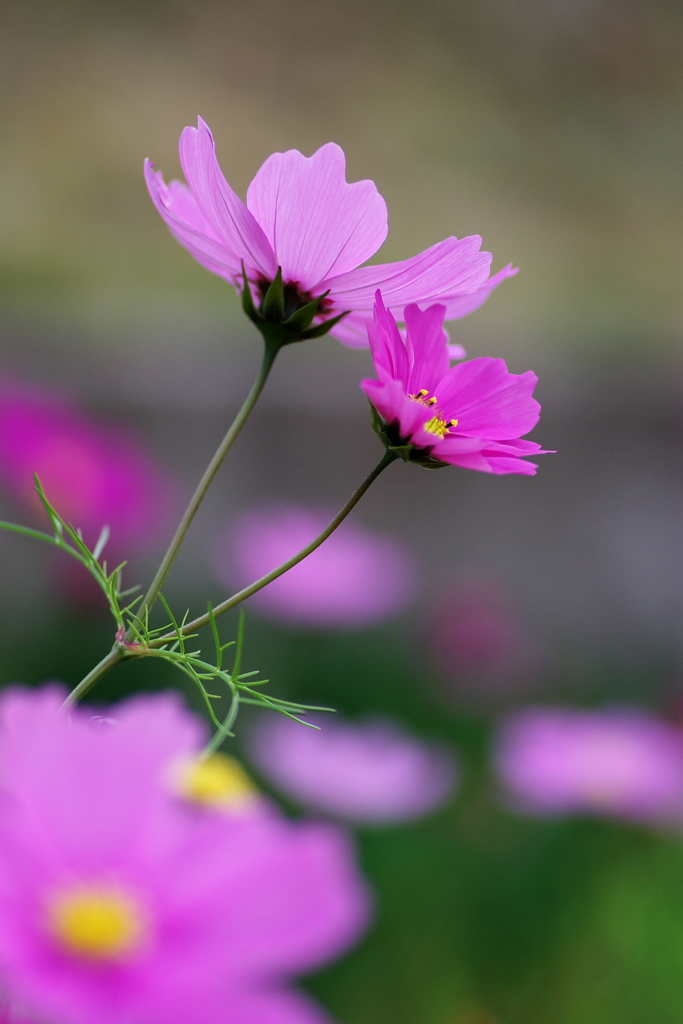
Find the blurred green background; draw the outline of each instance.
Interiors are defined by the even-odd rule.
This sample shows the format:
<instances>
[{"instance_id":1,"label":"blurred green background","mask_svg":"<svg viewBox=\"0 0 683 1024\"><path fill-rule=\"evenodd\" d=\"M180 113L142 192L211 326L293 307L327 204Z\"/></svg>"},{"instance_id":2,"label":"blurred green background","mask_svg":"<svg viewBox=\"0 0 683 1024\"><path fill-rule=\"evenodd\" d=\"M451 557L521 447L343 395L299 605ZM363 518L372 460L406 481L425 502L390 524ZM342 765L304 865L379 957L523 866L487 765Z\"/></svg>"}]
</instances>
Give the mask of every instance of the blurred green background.
<instances>
[{"instance_id":1,"label":"blurred green background","mask_svg":"<svg viewBox=\"0 0 683 1024\"><path fill-rule=\"evenodd\" d=\"M683 1018L683 849L680 838L598 821L534 822L505 811L487 767L490 728L501 708L520 700L636 701L677 716L683 696L683 361L681 357L683 253L683 8L663 0L536 0L308 2L188 0L24 3L0 8L0 372L70 393L99 419L132 425L188 493L254 375L259 345L229 286L199 267L169 236L143 188L141 165L147 155L170 177L178 176L177 136L201 114L212 127L225 174L240 194L269 152L294 147L308 153L331 138L345 147L350 179L373 177L389 205L391 230L380 260L402 259L450 234L481 234L497 269L512 260L522 271L451 333L473 355L503 356L513 371L537 370L544 415L533 437L559 453L546 458L536 479L494 479L463 471L434 474L394 466L359 509L359 521L405 538L422 566L423 597L402 620L373 631L335 635L297 633L248 617L246 659L273 679L279 693L330 703L349 713L388 711L420 734L454 742L465 763L463 789L452 806L422 824L360 834L361 856L379 897L377 927L359 950L309 983L342 1024L676 1024ZM378 450L357 381L367 373L368 357L325 339L283 355L260 407L219 478L169 583L169 598L199 608L223 592L211 573L210 539L243 505L274 498L339 505L373 463ZM112 628L99 607L62 605L50 559L20 539L0 537L0 674L5 681L60 678L74 684L109 647ZM430 621L444 594L470 579L489 581L507 594L537 653L532 681L501 703L443 684L430 651ZM100 700L176 681L142 663L120 671L101 685ZM132 569L146 580L159 552L150 550ZM0 516L21 515L0 493Z\"/></svg>"}]
</instances>

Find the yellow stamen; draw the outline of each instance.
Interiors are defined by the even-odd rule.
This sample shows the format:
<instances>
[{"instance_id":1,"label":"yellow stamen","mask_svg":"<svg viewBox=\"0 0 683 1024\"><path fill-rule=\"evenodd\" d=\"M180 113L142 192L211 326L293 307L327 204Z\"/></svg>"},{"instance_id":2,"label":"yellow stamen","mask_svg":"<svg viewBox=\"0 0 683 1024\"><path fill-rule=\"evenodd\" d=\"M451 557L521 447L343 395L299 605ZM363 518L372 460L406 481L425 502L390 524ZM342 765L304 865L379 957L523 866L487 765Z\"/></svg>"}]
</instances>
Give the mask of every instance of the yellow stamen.
<instances>
[{"instance_id":1,"label":"yellow stamen","mask_svg":"<svg viewBox=\"0 0 683 1024\"><path fill-rule=\"evenodd\" d=\"M191 801L206 806L231 809L238 807L254 799L257 794L256 788L238 761L224 754L217 753L205 760L196 759L182 765L178 774L179 789L182 796Z\"/></svg>"},{"instance_id":2,"label":"yellow stamen","mask_svg":"<svg viewBox=\"0 0 683 1024\"><path fill-rule=\"evenodd\" d=\"M440 438L444 438L448 432L450 428L458 425L458 419L452 419L448 421L438 415L439 410L435 410L438 413L435 415L424 424L424 428L429 432ZM416 393L408 396L413 400L427 407L432 407L437 404L438 400L436 395L426 398L429 393L425 388Z\"/></svg>"},{"instance_id":3,"label":"yellow stamen","mask_svg":"<svg viewBox=\"0 0 683 1024\"><path fill-rule=\"evenodd\" d=\"M74 887L61 893L51 902L48 913L48 923L51 932L68 951L90 959L101 960L116 959L132 950L138 945L142 930L141 914L138 906L128 895L115 888L103 885Z\"/></svg>"},{"instance_id":4,"label":"yellow stamen","mask_svg":"<svg viewBox=\"0 0 683 1024\"><path fill-rule=\"evenodd\" d=\"M449 425L447 421L435 416L424 424L424 429L440 438L444 438L448 430Z\"/></svg>"}]
</instances>

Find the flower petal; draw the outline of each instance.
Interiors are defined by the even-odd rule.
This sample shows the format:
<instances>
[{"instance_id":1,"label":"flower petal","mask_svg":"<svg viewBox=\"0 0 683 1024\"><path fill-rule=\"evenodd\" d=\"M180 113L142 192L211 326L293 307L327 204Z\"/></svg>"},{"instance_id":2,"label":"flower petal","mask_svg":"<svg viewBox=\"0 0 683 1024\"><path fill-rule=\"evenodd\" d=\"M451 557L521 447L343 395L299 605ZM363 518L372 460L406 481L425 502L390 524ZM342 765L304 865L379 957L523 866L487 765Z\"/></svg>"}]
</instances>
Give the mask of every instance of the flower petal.
<instances>
[{"instance_id":1,"label":"flower petal","mask_svg":"<svg viewBox=\"0 0 683 1024\"><path fill-rule=\"evenodd\" d=\"M473 435L491 439L504 440L527 433L537 424L540 413L540 404L530 396L537 382L537 376L531 371L518 375L509 373L503 360L484 357L465 362L451 368L438 386L437 393L439 407L444 411L445 418L458 418L458 434Z\"/></svg>"},{"instance_id":2,"label":"flower petal","mask_svg":"<svg viewBox=\"0 0 683 1024\"><path fill-rule=\"evenodd\" d=\"M488 298L491 292L504 280L515 275L519 272L519 268L514 268L512 264L508 264L507 266L488 279L482 286L472 293L456 297L446 301L447 308L446 319L451 320L462 318L480 307Z\"/></svg>"},{"instance_id":3,"label":"flower petal","mask_svg":"<svg viewBox=\"0 0 683 1024\"><path fill-rule=\"evenodd\" d=\"M414 394L425 388L431 395L450 368L450 359L447 347L448 337L443 328L443 324L446 307L438 304L431 306L423 312L416 304L410 304L405 309L406 335L413 362L408 389L409 393Z\"/></svg>"},{"instance_id":4,"label":"flower petal","mask_svg":"<svg viewBox=\"0 0 683 1024\"><path fill-rule=\"evenodd\" d=\"M528 462L523 459L498 456L486 457L489 465L489 472L499 475L507 474L530 475L536 475L538 467L535 463Z\"/></svg>"},{"instance_id":5,"label":"flower petal","mask_svg":"<svg viewBox=\"0 0 683 1024\"><path fill-rule=\"evenodd\" d=\"M372 321L367 322L368 337L374 362L380 380L393 379L406 381L410 373L409 357L406 345L399 331L394 318L384 305L379 289L376 294Z\"/></svg>"},{"instance_id":6,"label":"flower petal","mask_svg":"<svg viewBox=\"0 0 683 1024\"><path fill-rule=\"evenodd\" d=\"M311 999L298 992L284 989L260 990L227 993L214 1018L202 1016L202 1024L224 1024L228 1019L231 1024L332 1024L331 1020L321 1007L317 1006ZM188 1017L178 1016L178 1024L187 1024Z\"/></svg>"},{"instance_id":7,"label":"flower petal","mask_svg":"<svg viewBox=\"0 0 683 1024\"><path fill-rule=\"evenodd\" d=\"M457 466L495 474L512 474L535 475L538 468L536 464L524 461L521 456L532 454L545 454L536 443L517 439L501 443L485 441L477 441L480 446L478 451L470 451L463 442L479 440L455 436L448 436L436 446L433 453L434 457Z\"/></svg>"},{"instance_id":8,"label":"flower petal","mask_svg":"<svg viewBox=\"0 0 683 1024\"><path fill-rule=\"evenodd\" d=\"M233 283L241 272L240 259L217 235L199 208L191 191L180 181L171 181L167 186L160 171L155 171L151 161L145 161L145 179L153 202L176 240L187 249L196 260L207 269Z\"/></svg>"},{"instance_id":9,"label":"flower petal","mask_svg":"<svg viewBox=\"0 0 683 1024\"><path fill-rule=\"evenodd\" d=\"M275 253L285 280L296 281L304 291L309 291L325 279L351 271L372 256L383 243L387 234L387 206L371 180L347 183L345 177L345 158L342 148L329 142L307 158L296 150L272 154L258 171L247 192L247 206L263 230Z\"/></svg>"},{"instance_id":10,"label":"flower petal","mask_svg":"<svg viewBox=\"0 0 683 1024\"><path fill-rule=\"evenodd\" d=\"M460 318L483 304L490 293L502 280L518 272L510 265L488 279L488 271L492 258L490 253L478 251L482 241L479 236L469 236L460 240L454 237L447 238L412 258L401 262L363 267L322 283L321 289L330 288L336 311L352 311L329 332L341 342L351 347L366 347L365 324L376 290L381 289L386 304L399 321L403 318L403 307L414 302L422 306L438 302L446 304L446 320Z\"/></svg>"},{"instance_id":11,"label":"flower petal","mask_svg":"<svg viewBox=\"0 0 683 1024\"><path fill-rule=\"evenodd\" d=\"M332 295L339 307L354 309L371 308L376 290L380 288L387 306L401 316L405 305L415 301L424 304L441 301L474 291L486 282L492 257L490 253L480 252L481 236L469 236L459 240L452 236L436 244L419 254L404 261L359 268L323 282L324 286L332 288Z\"/></svg>"},{"instance_id":12,"label":"flower petal","mask_svg":"<svg viewBox=\"0 0 683 1024\"><path fill-rule=\"evenodd\" d=\"M199 117L197 128L186 127L181 134L179 150L181 163L188 183L202 213L220 239L238 261L244 260L248 268L262 274L268 279L274 278L278 265L271 247L261 227L227 182L221 171L216 157L214 141L208 125Z\"/></svg>"},{"instance_id":13,"label":"flower petal","mask_svg":"<svg viewBox=\"0 0 683 1024\"><path fill-rule=\"evenodd\" d=\"M365 379L359 384L371 402L387 423L397 424L401 438L407 441L413 441L421 447L431 447L438 438L423 430L424 424L432 418L433 414L429 408L420 403L409 398L402 383L398 380L388 379L381 383L375 380Z\"/></svg>"},{"instance_id":14,"label":"flower petal","mask_svg":"<svg viewBox=\"0 0 683 1024\"><path fill-rule=\"evenodd\" d=\"M252 829L263 829L263 836L254 845L249 859L244 859L233 880L235 894L225 924L232 946L229 969L235 976L248 980L267 980L316 967L348 948L365 929L370 915L371 903L370 896L357 870L355 854L350 837L339 827L320 823L298 823L294 830L290 823L273 818L254 823Z\"/></svg>"}]
</instances>

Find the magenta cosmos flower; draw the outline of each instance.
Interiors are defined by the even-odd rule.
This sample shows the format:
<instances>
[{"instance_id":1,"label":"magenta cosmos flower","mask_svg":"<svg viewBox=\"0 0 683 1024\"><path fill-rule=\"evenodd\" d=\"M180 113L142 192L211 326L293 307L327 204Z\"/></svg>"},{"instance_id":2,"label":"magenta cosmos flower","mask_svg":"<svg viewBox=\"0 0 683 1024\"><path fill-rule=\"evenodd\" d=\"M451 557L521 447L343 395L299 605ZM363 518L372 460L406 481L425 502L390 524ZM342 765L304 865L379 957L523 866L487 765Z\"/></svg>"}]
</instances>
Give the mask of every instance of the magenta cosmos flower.
<instances>
[{"instance_id":1,"label":"magenta cosmos flower","mask_svg":"<svg viewBox=\"0 0 683 1024\"><path fill-rule=\"evenodd\" d=\"M249 735L248 749L253 762L268 780L284 793L303 805L333 816L364 824L383 824L418 818L442 805L453 792L458 775L454 755L442 747L422 742L388 721L371 720L355 723L330 715L307 718L320 730L305 727L282 716L260 717Z\"/></svg>"},{"instance_id":2,"label":"magenta cosmos flower","mask_svg":"<svg viewBox=\"0 0 683 1024\"><path fill-rule=\"evenodd\" d=\"M502 280L517 272L509 265L490 278L491 253L480 252L481 237L450 237L410 259L396 263L361 267L381 246L387 235L387 206L371 180L346 183L344 151L329 142L308 158L295 150L273 154L266 160L249 186L245 205L230 187L218 165L212 133L200 117L197 128L185 127L180 139L180 158L187 185L173 180L168 186L149 160L145 165L146 181L154 203L174 236L202 265L242 290L242 262L250 281L262 299L281 266L286 299L291 312L328 292L318 323L344 313L348 314L330 332L347 345L366 347L365 319L371 312L376 288L381 288L388 306L399 313L408 302L444 302L448 320L462 317L479 307Z\"/></svg>"},{"instance_id":3,"label":"magenta cosmos flower","mask_svg":"<svg viewBox=\"0 0 683 1024\"><path fill-rule=\"evenodd\" d=\"M368 898L345 833L327 825L293 823L275 814L231 814L219 798L221 766L197 760L205 731L172 695L135 698L114 711L115 725L93 729L85 709L64 717L58 709L64 694L52 688L37 692L10 690L0 700L0 990L28 1019L56 1024L257 1024L321 1024L326 1015L285 985L289 975L315 967L344 950L360 933L368 917Z\"/></svg>"},{"instance_id":4,"label":"magenta cosmos flower","mask_svg":"<svg viewBox=\"0 0 683 1024\"><path fill-rule=\"evenodd\" d=\"M520 375L510 374L503 359L478 358L451 367L443 323L447 307L436 304L423 312L414 303L405 308L406 333L403 337L378 290L374 310L374 320L367 325L378 380L364 379L360 384L380 418L374 425L384 443L407 460L431 467L448 464L499 474L512 473L534 475L538 466L523 461L522 456L543 453L537 443L519 439L535 426L539 419L540 405L531 396L537 381L537 376L530 371Z\"/></svg>"},{"instance_id":5,"label":"magenta cosmos flower","mask_svg":"<svg viewBox=\"0 0 683 1024\"><path fill-rule=\"evenodd\" d=\"M531 813L564 814L581 811L646 821L680 821L683 810L683 734L672 726L638 709L587 711L564 708L530 708L510 718L503 725L496 743L495 762L498 774L518 807Z\"/></svg>"},{"instance_id":6,"label":"magenta cosmos flower","mask_svg":"<svg viewBox=\"0 0 683 1024\"><path fill-rule=\"evenodd\" d=\"M353 628L373 625L398 613L409 604L417 589L415 567L409 552L395 538L371 532L347 520L324 544L300 563L249 599L262 613L290 624L324 628ZM332 516L294 506L280 506L264 510L254 510L243 514L229 530L218 546L214 567L227 583L244 587L277 567L312 541L328 524Z\"/></svg>"},{"instance_id":7,"label":"magenta cosmos flower","mask_svg":"<svg viewBox=\"0 0 683 1024\"><path fill-rule=\"evenodd\" d=\"M34 489L34 474L38 475L48 498L60 514L83 532L86 542L94 545L104 524L110 525L112 533L109 551L123 556L153 541L164 527L175 500L175 487L131 433L120 428L103 427L87 417L70 401L50 392L44 392L2 381L0 388L0 484L16 500L45 517Z\"/></svg>"}]
</instances>

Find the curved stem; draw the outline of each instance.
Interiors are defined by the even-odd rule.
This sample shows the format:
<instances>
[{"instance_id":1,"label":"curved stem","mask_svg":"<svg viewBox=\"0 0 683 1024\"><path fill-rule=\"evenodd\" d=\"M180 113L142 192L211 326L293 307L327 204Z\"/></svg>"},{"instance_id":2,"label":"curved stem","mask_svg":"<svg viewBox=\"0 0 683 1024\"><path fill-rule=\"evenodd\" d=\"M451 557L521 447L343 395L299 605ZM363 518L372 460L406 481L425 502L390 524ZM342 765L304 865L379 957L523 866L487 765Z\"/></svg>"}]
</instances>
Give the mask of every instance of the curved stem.
<instances>
[{"instance_id":1,"label":"curved stem","mask_svg":"<svg viewBox=\"0 0 683 1024\"><path fill-rule=\"evenodd\" d=\"M136 614L142 617L153 605L182 545L191 524L218 470L249 416L265 384L277 354L278 346L266 345L260 371L245 401L206 469L195 491L153 580Z\"/></svg>"},{"instance_id":2,"label":"curved stem","mask_svg":"<svg viewBox=\"0 0 683 1024\"><path fill-rule=\"evenodd\" d=\"M291 569L318 548L337 528L349 514L374 481L398 456L392 450L386 450L384 456L326 528L310 543L287 561L278 567L216 606L211 611L185 624L180 631L183 635L187 635L206 625L214 618L237 605ZM162 646L178 638L176 633L170 633L151 642L150 647Z\"/></svg>"},{"instance_id":3,"label":"curved stem","mask_svg":"<svg viewBox=\"0 0 683 1024\"><path fill-rule=\"evenodd\" d=\"M206 469L191 499L153 580L136 614L143 616L153 605L181 547L192 522L222 462L242 429L262 391L279 350L279 345L267 343L259 373L246 399ZM119 646L115 646L81 681L68 696L63 706L66 711L77 704L108 671L126 656ZM131 639L130 630L126 640Z\"/></svg>"},{"instance_id":4,"label":"curved stem","mask_svg":"<svg viewBox=\"0 0 683 1024\"><path fill-rule=\"evenodd\" d=\"M116 646L106 657L102 659L70 693L62 706L64 710L68 710L79 702L105 674L119 662L124 656L123 652Z\"/></svg>"}]
</instances>

